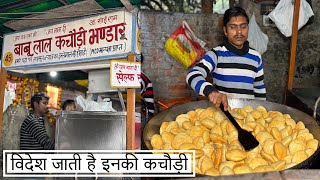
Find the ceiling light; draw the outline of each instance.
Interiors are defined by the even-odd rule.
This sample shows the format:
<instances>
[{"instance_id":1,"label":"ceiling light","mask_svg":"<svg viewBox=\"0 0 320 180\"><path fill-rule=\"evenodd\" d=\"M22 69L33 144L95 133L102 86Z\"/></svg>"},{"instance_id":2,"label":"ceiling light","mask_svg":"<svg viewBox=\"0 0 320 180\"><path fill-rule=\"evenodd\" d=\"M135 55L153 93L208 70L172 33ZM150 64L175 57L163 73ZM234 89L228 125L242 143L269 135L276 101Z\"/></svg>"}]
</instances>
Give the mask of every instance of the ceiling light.
<instances>
[{"instance_id":1,"label":"ceiling light","mask_svg":"<svg viewBox=\"0 0 320 180\"><path fill-rule=\"evenodd\" d=\"M56 77L57 76L57 72L55 71L51 71L50 74L51 77Z\"/></svg>"}]
</instances>

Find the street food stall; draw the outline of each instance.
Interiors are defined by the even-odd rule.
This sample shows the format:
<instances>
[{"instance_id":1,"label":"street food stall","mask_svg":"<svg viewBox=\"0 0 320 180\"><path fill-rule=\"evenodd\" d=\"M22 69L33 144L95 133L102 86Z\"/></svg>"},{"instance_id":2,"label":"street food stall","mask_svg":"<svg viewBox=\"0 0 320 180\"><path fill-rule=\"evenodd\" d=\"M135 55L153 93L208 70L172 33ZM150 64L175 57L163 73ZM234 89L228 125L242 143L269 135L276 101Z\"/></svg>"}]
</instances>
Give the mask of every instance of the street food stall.
<instances>
[{"instance_id":1,"label":"street food stall","mask_svg":"<svg viewBox=\"0 0 320 180\"><path fill-rule=\"evenodd\" d=\"M107 95L111 92L110 89L114 88L112 92L119 95L118 101L122 103L120 112L87 112L62 112L60 118L57 119L56 134L56 148L64 150L63 141L73 142L65 149L117 149L122 150L126 149L131 150L137 148L135 144L135 121L139 115L135 111L135 89L140 87L139 77L141 68L140 63L134 62L139 58L141 47L140 48L138 13L138 9L132 9L129 12L125 7L104 12L103 13L70 21L38 28L16 32L4 35L4 43L1 66L1 76L0 105L1 109L0 124L0 138L2 135L2 113L4 93L7 80L7 71L22 74L26 74L41 73L55 71L62 71L83 70L92 72L104 70L105 78L100 82L89 82L90 89L86 94L93 94L97 93ZM99 91L95 92L97 84L110 86ZM30 97L39 90L45 89L35 89L27 93ZM121 64L128 69L113 68L118 64ZM52 105L59 111L60 103L59 101ZM61 88L52 86L53 89L57 88L61 96ZM126 101L122 97L122 93L126 94ZM30 80L30 82L38 82L35 80ZM97 77L91 75L91 79ZM28 97L24 93L23 97ZM113 145L118 143L118 147ZM59 99L58 95L55 99Z\"/></svg>"}]
</instances>

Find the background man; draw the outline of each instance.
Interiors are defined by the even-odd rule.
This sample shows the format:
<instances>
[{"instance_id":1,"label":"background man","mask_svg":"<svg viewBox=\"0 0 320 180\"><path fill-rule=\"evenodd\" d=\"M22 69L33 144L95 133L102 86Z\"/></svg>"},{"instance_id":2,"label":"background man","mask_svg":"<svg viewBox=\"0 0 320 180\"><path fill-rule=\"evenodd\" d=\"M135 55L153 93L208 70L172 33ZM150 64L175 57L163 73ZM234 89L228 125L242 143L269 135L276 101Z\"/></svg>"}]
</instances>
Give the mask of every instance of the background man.
<instances>
[{"instance_id":1,"label":"background man","mask_svg":"<svg viewBox=\"0 0 320 180\"><path fill-rule=\"evenodd\" d=\"M45 116L48 111L48 106L47 108L49 98L50 97L45 94L46 93L40 92L34 95L31 99L31 105L33 109L33 112L32 112L28 115L24 121L21 126L20 133L20 149L23 150L53 150L54 148L54 141L50 139L45 128L45 124L44 121L43 116Z\"/></svg>"}]
</instances>

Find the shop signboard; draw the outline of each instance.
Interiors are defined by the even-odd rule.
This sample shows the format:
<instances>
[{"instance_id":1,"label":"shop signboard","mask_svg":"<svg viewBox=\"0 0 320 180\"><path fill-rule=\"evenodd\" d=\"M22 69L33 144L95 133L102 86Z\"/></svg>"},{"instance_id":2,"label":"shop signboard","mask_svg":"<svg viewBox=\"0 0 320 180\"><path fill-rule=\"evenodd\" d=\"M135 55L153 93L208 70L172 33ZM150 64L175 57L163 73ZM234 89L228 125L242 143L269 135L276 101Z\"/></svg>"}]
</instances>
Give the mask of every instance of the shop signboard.
<instances>
[{"instance_id":1,"label":"shop signboard","mask_svg":"<svg viewBox=\"0 0 320 180\"><path fill-rule=\"evenodd\" d=\"M84 62L111 59L126 58L129 53L140 53L138 34L137 11L130 12L122 10L97 15L80 19L40 28L7 34L5 34L3 40L2 65L6 70L32 67L56 65L70 63Z\"/></svg>"},{"instance_id":2,"label":"shop signboard","mask_svg":"<svg viewBox=\"0 0 320 180\"><path fill-rule=\"evenodd\" d=\"M113 60L110 64L110 84L112 88L139 88L141 87L140 82L141 66L141 62L137 62L121 61Z\"/></svg>"}]
</instances>

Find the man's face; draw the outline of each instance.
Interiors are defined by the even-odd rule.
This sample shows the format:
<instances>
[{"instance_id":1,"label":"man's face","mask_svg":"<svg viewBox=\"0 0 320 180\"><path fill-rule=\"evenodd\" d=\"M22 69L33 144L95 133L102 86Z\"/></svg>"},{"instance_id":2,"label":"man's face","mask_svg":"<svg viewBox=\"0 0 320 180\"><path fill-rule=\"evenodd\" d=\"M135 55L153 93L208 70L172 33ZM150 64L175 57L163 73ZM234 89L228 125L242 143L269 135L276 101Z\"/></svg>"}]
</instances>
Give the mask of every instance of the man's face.
<instances>
[{"instance_id":1,"label":"man's face","mask_svg":"<svg viewBox=\"0 0 320 180\"><path fill-rule=\"evenodd\" d=\"M245 41L247 40L248 36L248 23L245 17L243 16L235 16L237 17L232 17L230 20L223 29L224 29L224 33L228 39L229 42L237 48L240 49L242 48Z\"/></svg>"},{"instance_id":2,"label":"man's face","mask_svg":"<svg viewBox=\"0 0 320 180\"><path fill-rule=\"evenodd\" d=\"M40 100L39 104L35 102L35 104L34 102L35 107L41 116L44 116L48 111L48 99L43 97L42 96L42 100Z\"/></svg>"}]
</instances>

